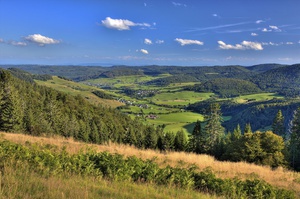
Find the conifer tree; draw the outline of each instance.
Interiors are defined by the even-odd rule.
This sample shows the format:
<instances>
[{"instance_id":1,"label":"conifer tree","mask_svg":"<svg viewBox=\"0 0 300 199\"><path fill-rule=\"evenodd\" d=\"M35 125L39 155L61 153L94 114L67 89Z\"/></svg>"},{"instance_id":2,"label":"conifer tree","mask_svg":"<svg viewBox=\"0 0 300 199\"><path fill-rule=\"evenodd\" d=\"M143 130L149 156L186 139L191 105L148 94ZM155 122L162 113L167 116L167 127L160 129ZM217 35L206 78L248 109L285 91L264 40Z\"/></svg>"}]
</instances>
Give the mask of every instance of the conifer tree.
<instances>
[{"instance_id":1,"label":"conifer tree","mask_svg":"<svg viewBox=\"0 0 300 199\"><path fill-rule=\"evenodd\" d=\"M292 125L290 139L290 147L289 145L290 150L291 162L291 166L297 170L300 170L300 108L299 108L295 111L294 116L292 121Z\"/></svg>"},{"instance_id":2,"label":"conifer tree","mask_svg":"<svg viewBox=\"0 0 300 199\"><path fill-rule=\"evenodd\" d=\"M174 146L175 150L180 151L184 151L186 150L187 142L187 138L184 132L182 131L184 130L179 130L181 131L177 131L174 142Z\"/></svg>"},{"instance_id":3,"label":"conifer tree","mask_svg":"<svg viewBox=\"0 0 300 199\"><path fill-rule=\"evenodd\" d=\"M218 146L221 142L222 138L225 136L224 132L224 128L221 124L221 123L223 120L221 114L221 108L219 104L217 103L215 103L210 105L206 119L205 131L207 138L206 142L208 147L208 151L212 154L214 154L214 153L218 147Z\"/></svg>"},{"instance_id":4,"label":"conifer tree","mask_svg":"<svg viewBox=\"0 0 300 199\"><path fill-rule=\"evenodd\" d=\"M244 134L250 133L251 135L253 133L251 127L250 123L247 123L244 130Z\"/></svg>"},{"instance_id":5,"label":"conifer tree","mask_svg":"<svg viewBox=\"0 0 300 199\"><path fill-rule=\"evenodd\" d=\"M273 121L272 128L272 132L273 132L278 135L284 137L282 138L286 139L286 136L284 124L284 118L282 114L282 112L283 111L279 110L276 115Z\"/></svg>"}]
</instances>

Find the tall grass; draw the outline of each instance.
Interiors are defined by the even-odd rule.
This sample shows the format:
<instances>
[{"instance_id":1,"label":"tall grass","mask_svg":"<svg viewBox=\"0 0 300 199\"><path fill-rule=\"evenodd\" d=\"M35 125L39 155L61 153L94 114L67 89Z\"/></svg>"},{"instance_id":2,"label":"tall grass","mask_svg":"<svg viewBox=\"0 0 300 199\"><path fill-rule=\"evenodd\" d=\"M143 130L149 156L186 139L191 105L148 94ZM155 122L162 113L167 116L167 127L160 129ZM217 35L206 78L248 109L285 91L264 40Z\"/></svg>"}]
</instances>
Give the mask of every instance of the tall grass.
<instances>
[{"instance_id":1,"label":"tall grass","mask_svg":"<svg viewBox=\"0 0 300 199\"><path fill-rule=\"evenodd\" d=\"M165 187L148 184L137 184L114 181L108 181L103 179L99 179L89 176L72 175L56 176L43 177L31 170L29 166L23 163L19 164L11 163L7 162L0 170L4 171L0 173L0 199L14 199L18 198L23 199L39 198L56 199L60 198L85 199L103 198L108 199L134 199L138 198L143 199L153 198L162 199L174 199L172 198L185 199L201 198L205 199L216 198L210 195L188 190L179 189L175 187Z\"/></svg>"},{"instance_id":2,"label":"tall grass","mask_svg":"<svg viewBox=\"0 0 300 199\"><path fill-rule=\"evenodd\" d=\"M237 177L243 179L252 179L257 178L262 179L274 186L295 191L300 198L300 173L287 170L283 168L272 169L272 168L265 166L260 166L243 162L234 163L230 162L221 162L216 160L212 157L207 155L199 155L181 152L174 152L162 153L152 150L141 150L130 146L113 144L105 145L95 145L76 142L72 139L54 138L46 138L27 136L29 135L2 133L2 139L6 139L18 143L26 143L26 141L35 142L42 144L52 144L60 147L65 146L67 151L70 153L76 153L82 149L82 148L91 147L98 152L105 151L122 154L125 156L135 156L144 159L154 159L161 167L166 165L183 167L187 167L192 164L194 164L198 166L200 170L210 167L217 175L217 177L226 178L232 178Z\"/></svg>"}]
</instances>

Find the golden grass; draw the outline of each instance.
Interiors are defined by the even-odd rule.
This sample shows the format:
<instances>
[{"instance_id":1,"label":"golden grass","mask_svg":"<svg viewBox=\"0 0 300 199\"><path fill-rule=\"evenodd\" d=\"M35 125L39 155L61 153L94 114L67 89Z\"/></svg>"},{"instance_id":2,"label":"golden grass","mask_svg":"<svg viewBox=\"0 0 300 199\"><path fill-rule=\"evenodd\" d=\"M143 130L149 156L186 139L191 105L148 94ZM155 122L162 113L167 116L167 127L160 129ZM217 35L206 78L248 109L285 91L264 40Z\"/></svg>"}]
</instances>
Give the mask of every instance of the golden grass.
<instances>
[{"instance_id":1,"label":"golden grass","mask_svg":"<svg viewBox=\"0 0 300 199\"><path fill-rule=\"evenodd\" d=\"M149 184L143 184L123 182L113 181L108 181L100 178L97 179L91 176L69 175L63 177L61 176L50 176L46 178L32 171L28 165L21 163L17 163L17 165L12 165L9 162L2 167L3 173L0 172L0 199L12 199L16 198L29 199L41 198L54 199L60 198L64 199L68 198L77 199L92 199L96 198L115 199L137 199L135 198L144 199L152 198L163 199L191 199L198 198L203 199L218 198L211 195L206 194L194 191L179 189L175 187L166 187Z\"/></svg>"},{"instance_id":2,"label":"golden grass","mask_svg":"<svg viewBox=\"0 0 300 199\"><path fill-rule=\"evenodd\" d=\"M161 166L165 166L165 165L185 167L189 165L194 164L198 166L200 170L210 167L214 170L218 177L225 178L232 178L237 177L243 179L259 178L264 180L274 186L295 191L300 198L300 173L287 170L281 167L274 170L267 166L260 166L243 162L236 162L238 163L217 161L213 157L206 155L200 155L182 152L176 152L160 153L159 151L151 150L141 150L131 146L115 144L111 143L107 145L102 145L88 144L74 141L73 139L67 139L59 137L55 138L55 137L48 138L42 137L35 137L22 134L2 133L0 137L4 137L2 139L10 140L10 141L23 144L27 141L32 143L49 144L55 145L59 147L65 146L67 151L70 153L75 153L85 148L90 147L98 152L107 151L113 153L117 153L126 156L135 156L144 159L154 159Z\"/></svg>"}]
</instances>

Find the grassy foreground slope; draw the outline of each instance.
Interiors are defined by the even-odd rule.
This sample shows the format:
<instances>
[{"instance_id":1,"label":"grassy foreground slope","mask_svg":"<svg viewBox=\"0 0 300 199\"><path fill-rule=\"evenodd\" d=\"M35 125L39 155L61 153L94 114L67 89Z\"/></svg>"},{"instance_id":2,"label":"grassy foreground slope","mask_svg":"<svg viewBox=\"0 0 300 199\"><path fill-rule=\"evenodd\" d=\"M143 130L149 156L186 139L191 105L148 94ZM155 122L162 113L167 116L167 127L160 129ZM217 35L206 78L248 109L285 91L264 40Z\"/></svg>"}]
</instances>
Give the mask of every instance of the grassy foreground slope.
<instances>
[{"instance_id":1,"label":"grassy foreground slope","mask_svg":"<svg viewBox=\"0 0 300 199\"><path fill-rule=\"evenodd\" d=\"M161 167L168 165L175 167L187 167L192 164L194 164L201 170L210 167L217 176L224 179L227 178L252 179L261 179L276 187L295 191L300 199L300 174L296 172L288 171L281 168L274 170L268 167L264 167L241 162L240 163L220 162L209 156L205 155L199 155L180 152L171 152L163 154L152 150L139 150L130 146L110 144L111 145L93 145L76 142L69 139L48 138L34 137L25 135L1 133L1 139L5 139L17 143L26 144L26 142L37 143L44 145L55 145L58 147L65 147L67 151L72 154L78 153L81 149L89 147L99 152L107 151L111 153L116 153L124 155L125 157L134 156L145 160L148 159L153 159Z\"/></svg>"}]
</instances>

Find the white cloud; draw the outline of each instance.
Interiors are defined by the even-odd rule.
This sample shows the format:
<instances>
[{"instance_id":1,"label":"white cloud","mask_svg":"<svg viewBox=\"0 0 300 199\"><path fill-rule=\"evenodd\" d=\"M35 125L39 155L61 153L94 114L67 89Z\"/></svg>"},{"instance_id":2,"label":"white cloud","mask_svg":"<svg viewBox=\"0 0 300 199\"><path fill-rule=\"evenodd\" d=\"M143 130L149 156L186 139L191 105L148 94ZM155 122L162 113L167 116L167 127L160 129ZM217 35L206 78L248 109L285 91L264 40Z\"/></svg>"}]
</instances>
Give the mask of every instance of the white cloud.
<instances>
[{"instance_id":1,"label":"white cloud","mask_svg":"<svg viewBox=\"0 0 300 199\"><path fill-rule=\"evenodd\" d=\"M26 42L22 42L12 41L9 43L14 46L27 46L27 43Z\"/></svg>"},{"instance_id":2,"label":"white cloud","mask_svg":"<svg viewBox=\"0 0 300 199\"><path fill-rule=\"evenodd\" d=\"M291 42L286 42L286 45L293 45L295 43Z\"/></svg>"},{"instance_id":3,"label":"white cloud","mask_svg":"<svg viewBox=\"0 0 300 199\"><path fill-rule=\"evenodd\" d=\"M43 46L47 44L57 44L61 42L52 38L47 37L39 34L32 34L34 35L30 35L26 37L25 36L25 40L35 43L41 46Z\"/></svg>"},{"instance_id":4,"label":"white cloud","mask_svg":"<svg viewBox=\"0 0 300 199\"><path fill-rule=\"evenodd\" d=\"M282 30L276 26L272 25L269 25L269 28L264 28L263 27L262 32L281 32Z\"/></svg>"},{"instance_id":5,"label":"white cloud","mask_svg":"<svg viewBox=\"0 0 300 199\"><path fill-rule=\"evenodd\" d=\"M251 33L251 36L258 36L258 34L256 33Z\"/></svg>"},{"instance_id":6,"label":"white cloud","mask_svg":"<svg viewBox=\"0 0 300 199\"><path fill-rule=\"evenodd\" d=\"M204 43L203 42L198 40L194 40L184 39L176 38L175 41L177 41L181 46L188 45L194 45L192 44L199 45L203 45Z\"/></svg>"},{"instance_id":7,"label":"white cloud","mask_svg":"<svg viewBox=\"0 0 300 199\"><path fill-rule=\"evenodd\" d=\"M144 4L145 8L147 5L145 2Z\"/></svg>"},{"instance_id":8,"label":"white cloud","mask_svg":"<svg viewBox=\"0 0 300 199\"><path fill-rule=\"evenodd\" d=\"M214 17L218 17L218 14L213 14L212 16Z\"/></svg>"},{"instance_id":9,"label":"white cloud","mask_svg":"<svg viewBox=\"0 0 300 199\"><path fill-rule=\"evenodd\" d=\"M0 39L0 43L4 43L4 41L1 37Z\"/></svg>"},{"instance_id":10,"label":"white cloud","mask_svg":"<svg viewBox=\"0 0 300 199\"><path fill-rule=\"evenodd\" d=\"M149 52L147 50L143 49L141 49L140 52L144 54L149 54Z\"/></svg>"},{"instance_id":11,"label":"white cloud","mask_svg":"<svg viewBox=\"0 0 300 199\"><path fill-rule=\"evenodd\" d=\"M180 3L176 2L172 2L173 5L176 6L182 6L187 7L187 5L185 4Z\"/></svg>"},{"instance_id":12,"label":"white cloud","mask_svg":"<svg viewBox=\"0 0 300 199\"><path fill-rule=\"evenodd\" d=\"M144 41L145 44L150 45L152 44L152 41L149 39L145 38Z\"/></svg>"},{"instance_id":13,"label":"white cloud","mask_svg":"<svg viewBox=\"0 0 300 199\"><path fill-rule=\"evenodd\" d=\"M242 50L249 50L247 49L256 50L263 50L262 44L257 42L245 41L244 41L240 44L230 45L232 44L226 44L226 43L222 41L218 41L219 47L219 48L227 50L229 49Z\"/></svg>"},{"instance_id":14,"label":"white cloud","mask_svg":"<svg viewBox=\"0 0 300 199\"><path fill-rule=\"evenodd\" d=\"M164 40L155 40L157 41L155 43L159 44L163 44L164 42Z\"/></svg>"},{"instance_id":15,"label":"white cloud","mask_svg":"<svg viewBox=\"0 0 300 199\"><path fill-rule=\"evenodd\" d=\"M263 32L269 32L273 30L268 30L267 28L263 28L262 31Z\"/></svg>"},{"instance_id":16,"label":"white cloud","mask_svg":"<svg viewBox=\"0 0 300 199\"><path fill-rule=\"evenodd\" d=\"M269 27L274 30L278 30L280 29L276 26L274 26L270 25Z\"/></svg>"},{"instance_id":17,"label":"white cloud","mask_svg":"<svg viewBox=\"0 0 300 199\"><path fill-rule=\"evenodd\" d=\"M146 23L135 23L129 20L125 19L113 19L109 17L106 17L106 19L101 21L104 26L111 29L114 29L122 31L123 30L130 30L130 27L135 26L150 27L150 24Z\"/></svg>"},{"instance_id":18,"label":"white cloud","mask_svg":"<svg viewBox=\"0 0 300 199\"><path fill-rule=\"evenodd\" d=\"M265 21L261 20L257 20L256 23L257 24L263 23Z\"/></svg>"}]
</instances>

